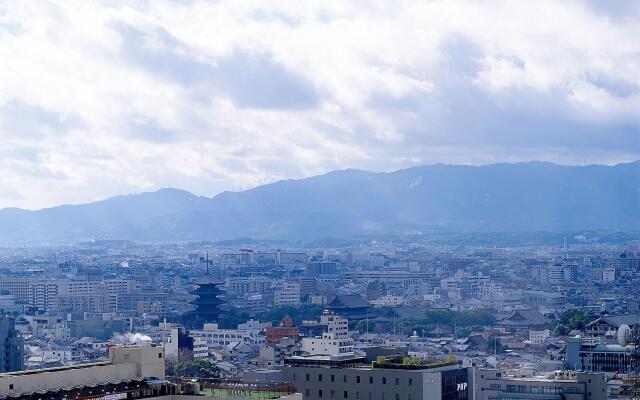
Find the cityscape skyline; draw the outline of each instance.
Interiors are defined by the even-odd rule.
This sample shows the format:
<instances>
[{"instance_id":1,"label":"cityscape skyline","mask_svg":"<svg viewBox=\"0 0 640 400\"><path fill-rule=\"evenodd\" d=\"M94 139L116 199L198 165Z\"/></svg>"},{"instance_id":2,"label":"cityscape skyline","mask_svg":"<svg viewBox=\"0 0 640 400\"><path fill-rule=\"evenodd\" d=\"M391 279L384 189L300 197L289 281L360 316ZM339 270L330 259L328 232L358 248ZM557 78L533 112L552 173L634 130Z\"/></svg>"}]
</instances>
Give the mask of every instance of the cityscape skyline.
<instances>
[{"instance_id":1,"label":"cityscape skyline","mask_svg":"<svg viewBox=\"0 0 640 400\"><path fill-rule=\"evenodd\" d=\"M0 400L640 400L640 0L400 0L284 0L275 2L226 0L0 0Z\"/></svg>"}]
</instances>

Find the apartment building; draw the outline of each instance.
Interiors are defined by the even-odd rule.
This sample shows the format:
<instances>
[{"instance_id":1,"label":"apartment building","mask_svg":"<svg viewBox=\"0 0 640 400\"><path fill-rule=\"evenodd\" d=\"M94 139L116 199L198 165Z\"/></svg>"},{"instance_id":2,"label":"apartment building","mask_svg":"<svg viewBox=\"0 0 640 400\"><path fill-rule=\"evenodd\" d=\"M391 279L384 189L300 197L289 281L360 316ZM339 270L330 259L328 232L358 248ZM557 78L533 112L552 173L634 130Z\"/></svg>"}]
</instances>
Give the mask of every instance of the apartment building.
<instances>
[{"instance_id":1,"label":"apartment building","mask_svg":"<svg viewBox=\"0 0 640 400\"><path fill-rule=\"evenodd\" d=\"M301 294L300 285L294 282L283 282L282 289L274 291L274 307L294 306L292 307L298 306L302 303L300 298Z\"/></svg>"}]
</instances>

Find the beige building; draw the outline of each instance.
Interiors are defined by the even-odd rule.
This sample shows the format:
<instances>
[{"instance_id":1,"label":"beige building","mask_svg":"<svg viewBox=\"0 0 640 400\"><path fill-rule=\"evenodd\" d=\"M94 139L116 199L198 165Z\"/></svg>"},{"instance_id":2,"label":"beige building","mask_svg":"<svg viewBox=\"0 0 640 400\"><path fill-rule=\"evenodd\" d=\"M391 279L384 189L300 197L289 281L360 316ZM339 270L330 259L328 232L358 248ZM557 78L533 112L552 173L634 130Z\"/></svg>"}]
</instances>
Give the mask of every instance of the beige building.
<instances>
[{"instance_id":1,"label":"beige building","mask_svg":"<svg viewBox=\"0 0 640 400\"><path fill-rule=\"evenodd\" d=\"M134 347L125 346L109 348L109 361L72 366L15 372L0 374L0 395L9 395L13 396L42 391L57 391L67 388L97 385L113 382L124 382L147 378L164 378L165 371L164 352L163 347Z\"/></svg>"},{"instance_id":2,"label":"beige building","mask_svg":"<svg viewBox=\"0 0 640 400\"><path fill-rule=\"evenodd\" d=\"M216 399L210 392L201 392L199 383L188 381L176 385L165 380L165 355L163 347L151 346L117 346L109 348L109 361L71 366L6 373L0 374L0 398L10 398L14 400L45 400L49 399L84 400L115 400L138 399L188 400L202 399L204 395L208 399ZM242 385L237 384L226 391L228 398L230 394L237 398L251 398L252 392ZM288 400L301 400L301 394L294 393L280 398Z\"/></svg>"}]
</instances>

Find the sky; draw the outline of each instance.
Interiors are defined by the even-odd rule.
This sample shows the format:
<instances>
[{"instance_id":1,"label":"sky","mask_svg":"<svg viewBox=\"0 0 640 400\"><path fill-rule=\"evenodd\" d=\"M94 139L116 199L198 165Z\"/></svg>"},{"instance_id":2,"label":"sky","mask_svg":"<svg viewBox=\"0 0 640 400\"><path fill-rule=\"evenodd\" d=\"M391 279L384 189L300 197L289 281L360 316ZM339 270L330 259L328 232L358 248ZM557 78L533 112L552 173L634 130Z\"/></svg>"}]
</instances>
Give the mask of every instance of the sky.
<instances>
[{"instance_id":1,"label":"sky","mask_svg":"<svg viewBox=\"0 0 640 400\"><path fill-rule=\"evenodd\" d=\"M324 1L284 0L275 2L247 1L21 1L0 0L0 207L39 208L174 187L209 196L227 190L241 190L282 179L300 178L346 168L388 171L423 164L482 164L542 160L566 164L612 164L640 159L640 2L614 1Z\"/></svg>"}]
</instances>

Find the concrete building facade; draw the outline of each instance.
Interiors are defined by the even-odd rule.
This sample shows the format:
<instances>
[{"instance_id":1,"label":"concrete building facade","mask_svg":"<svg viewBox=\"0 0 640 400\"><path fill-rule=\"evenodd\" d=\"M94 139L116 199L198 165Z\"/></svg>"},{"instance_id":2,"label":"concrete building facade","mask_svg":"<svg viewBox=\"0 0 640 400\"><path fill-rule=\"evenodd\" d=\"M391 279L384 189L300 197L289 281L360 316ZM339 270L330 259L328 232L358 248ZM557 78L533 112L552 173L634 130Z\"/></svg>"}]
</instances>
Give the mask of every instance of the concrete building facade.
<instances>
[{"instance_id":1,"label":"concrete building facade","mask_svg":"<svg viewBox=\"0 0 640 400\"><path fill-rule=\"evenodd\" d=\"M548 399L577 400L607 400L607 386L604 373L592 373L568 371L558 371L546 376L508 376L502 371L495 369L476 369L474 383L475 396L474 400L491 400L495 399L506 400Z\"/></svg>"},{"instance_id":2,"label":"concrete building facade","mask_svg":"<svg viewBox=\"0 0 640 400\"><path fill-rule=\"evenodd\" d=\"M292 383L296 391L302 394L303 400L342 400L346 399L359 400L420 400L424 399L435 400L472 400L473 368L454 365L430 368L426 366L422 369L388 368L375 368L368 364L342 366L326 357L327 364L306 365L298 363L284 368L284 372L288 382Z\"/></svg>"}]
</instances>

